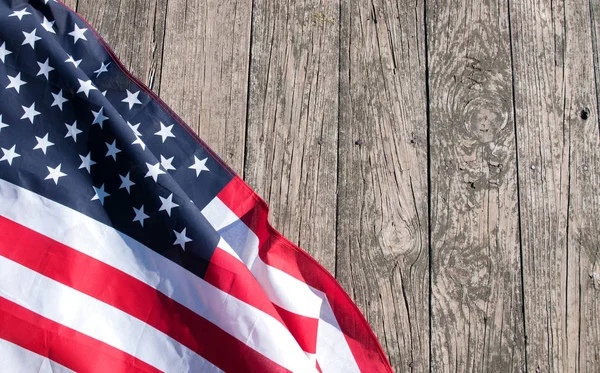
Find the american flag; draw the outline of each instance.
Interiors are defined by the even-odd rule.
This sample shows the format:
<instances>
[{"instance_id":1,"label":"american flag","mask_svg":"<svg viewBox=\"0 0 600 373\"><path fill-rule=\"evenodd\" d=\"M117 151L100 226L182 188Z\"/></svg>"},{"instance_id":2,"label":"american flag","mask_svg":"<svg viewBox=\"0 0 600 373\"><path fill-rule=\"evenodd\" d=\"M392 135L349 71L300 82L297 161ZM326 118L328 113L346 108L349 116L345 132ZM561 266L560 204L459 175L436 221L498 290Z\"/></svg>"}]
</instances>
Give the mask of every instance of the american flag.
<instances>
[{"instance_id":1,"label":"american flag","mask_svg":"<svg viewBox=\"0 0 600 373\"><path fill-rule=\"evenodd\" d=\"M266 204L185 125L162 101L125 69L100 36L77 14L55 0L0 0L0 371L188 372L237 371L278 372L381 372L392 371L381 348L364 317L332 276L311 257L283 237L268 224Z\"/></svg>"}]
</instances>

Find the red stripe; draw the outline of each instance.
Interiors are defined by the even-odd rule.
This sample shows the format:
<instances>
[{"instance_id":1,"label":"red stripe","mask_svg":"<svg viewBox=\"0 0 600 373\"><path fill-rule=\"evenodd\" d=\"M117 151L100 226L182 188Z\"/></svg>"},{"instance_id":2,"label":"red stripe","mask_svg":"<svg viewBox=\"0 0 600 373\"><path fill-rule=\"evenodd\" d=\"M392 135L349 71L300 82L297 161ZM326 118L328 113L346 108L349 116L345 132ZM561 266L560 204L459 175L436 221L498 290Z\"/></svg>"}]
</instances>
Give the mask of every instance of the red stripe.
<instances>
[{"instance_id":1,"label":"red stripe","mask_svg":"<svg viewBox=\"0 0 600 373\"><path fill-rule=\"evenodd\" d=\"M297 314L284 309L274 304L274 307L284 321L285 324L304 351L312 354L316 353L317 333L319 319L308 317Z\"/></svg>"},{"instance_id":2,"label":"red stripe","mask_svg":"<svg viewBox=\"0 0 600 373\"><path fill-rule=\"evenodd\" d=\"M0 296L0 338L45 357L72 370L79 372L161 372L144 362L120 350L46 318Z\"/></svg>"},{"instance_id":3,"label":"red stripe","mask_svg":"<svg viewBox=\"0 0 600 373\"><path fill-rule=\"evenodd\" d=\"M303 351L315 354L318 323L318 319L302 316L279 307L270 301L253 275L241 261L218 247L212 257L204 279L218 288L272 316L283 324L297 341Z\"/></svg>"},{"instance_id":4,"label":"red stripe","mask_svg":"<svg viewBox=\"0 0 600 373\"><path fill-rule=\"evenodd\" d=\"M106 303L154 327L197 353L223 370L235 372L247 371L251 367L258 370L278 372L286 370L197 314L146 284L119 270L3 217L0 217L0 230L3 234L0 244L0 254L54 280ZM236 358L232 360L231 355L235 354Z\"/></svg>"},{"instance_id":5,"label":"red stripe","mask_svg":"<svg viewBox=\"0 0 600 373\"><path fill-rule=\"evenodd\" d=\"M268 223L268 205L237 176L217 195L219 199L239 217L257 236L259 240L259 256L267 264L283 271L314 288L325 293L335 316L356 361L361 371L380 371L393 372L382 348L368 323L358 308L332 275L312 257L284 237Z\"/></svg>"},{"instance_id":6,"label":"red stripe","mask_svg":"<svg viewBox=\"0 0 600 373\"><path fill-rule=\"evenodd\" d=\"M217 248L212 257L204 277L204 280L223 291L248 304L262 311L276 319L282 324L284 324L283 320L277 312L271 302L267 297L263 290L246 266L239 260L220 248Z\"/></svg>"}]
</instances>

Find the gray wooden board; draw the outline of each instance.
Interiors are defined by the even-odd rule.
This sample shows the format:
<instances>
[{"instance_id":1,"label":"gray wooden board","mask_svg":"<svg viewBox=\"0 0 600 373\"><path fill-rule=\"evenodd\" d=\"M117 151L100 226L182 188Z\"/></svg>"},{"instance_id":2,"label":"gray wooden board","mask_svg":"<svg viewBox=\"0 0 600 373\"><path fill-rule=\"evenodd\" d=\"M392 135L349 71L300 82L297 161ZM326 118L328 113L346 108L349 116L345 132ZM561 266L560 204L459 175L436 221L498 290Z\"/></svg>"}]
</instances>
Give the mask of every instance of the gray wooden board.
<instances>
[{"instance_id":1,"label":"gray wooden board","mask_svg":"<svg viewBox=\"0 0 600 373\"><path fill-rule=\"evenodd\" d=\"M162 97L179 114L270 204L272 224L318 259L338 279L365 314L397 371L470 371L600 372L600 185L600 140L598 116L598 86L600 82L600 4L595 0L530 1L369 1L182 0L120 1L68 0L103 36L131 71Z\"/></svg>"},{"instance_id":2,"label":"gray wooden board","mask_svg":"<svg viewBox=\"0 0 600 373\"><path fill-rule=\"evenodd\" d=\"M523 265L525 318L527 341L528 367L534 372L566 371L566 327L567 322L565 285L567 278L567 225L569 169L569 126L564 117L565 91L564 18L564 2L550 3L537 1L531 4L511 4L511 16L513 31L514 80L519 166L520 201Z\"/></svg>"},{"instance_id":3,"label":"gray wooden board","mask_svg":"<svg viewBox=\"0 0 600 373\"><path fill-rule=\"evenodd\" d=\"M594 79L589 3L582 1L536 2L511 5L513 35L519 169L525 315L527 342L527 364L530 371L555 372L598 371L598 324L597 319L599 294L589 276L593 271L598 249L598 129L596 89Z\"/></svg>"},{"instance_id":4,"label":"gray wooden board","mask_svg":"<svg viewBox=\"0 0 600 373\"><path fill-rule=\"evenodd\" d=\"M512 98L512 81L507 3L503 1L441 1L427 2L430 120L432 267L432 370L436 372L499 372L520 371L525 364L520 265L515 139Z\"/></svg>"},{"instance_id":5,"label":"gray wooden board","mask_svg":"<svg viewBox=\"0 0 600 373\"><path fill-rule=\"evenodd\" d=\"M338 29L337 20L338 6L334 2L324 5L312 0L269 1L255 0L254 6L247 131L245 179L265 200L273 211L270 219L275 228L308 251L333 273L335 269L336 250L335 245L336 214L338 94Z\"/></svg>"},{"instance_id":6,"label":"gray wooden board","mask_svg":"<svg viewBox=\"0 0 600 373\"><path fill-rule=\"evenodd\" d=\"M342 1L340 11L340 94L337 247L336 276L364 312L397 371L429 371L429 273L427 195L427 130L425 80L424 3L399 4L394 1Z\"/></svg>"}]
</instances>

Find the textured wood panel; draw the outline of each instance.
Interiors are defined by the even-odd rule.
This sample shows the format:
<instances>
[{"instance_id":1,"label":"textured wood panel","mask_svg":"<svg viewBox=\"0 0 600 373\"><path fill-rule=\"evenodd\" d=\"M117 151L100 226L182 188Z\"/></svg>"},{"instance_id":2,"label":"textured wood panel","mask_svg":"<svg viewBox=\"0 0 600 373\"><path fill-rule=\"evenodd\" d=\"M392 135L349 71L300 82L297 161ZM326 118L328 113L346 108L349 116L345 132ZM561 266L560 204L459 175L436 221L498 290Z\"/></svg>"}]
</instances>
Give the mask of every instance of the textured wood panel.
<instances>
[{"instance_id":1,"label":"textured wood panel","mask_svg":"<svg viewBox=\"0 0 600 373\"><path fill-rule=\"evenodd\" d=\"M243 171L246 125L246 112L251 16L252 5L251 0L219 1L215 0L203 1L169 0L167 9L165 43L162 74L164 83L160 90L160 95L171 108L180 115L221 158L239 174Z\"/></svg>"},{"instance_id":2,"label":"textured wood panel","mask_svg":"<svg viewBox=\"0 0 600 373\"><path fill-rule=\"evenodd\" d=\"M432 372L499 372L520 371L525 365L525 351L521 288L515 138L512 95L512 81L507 3L503 1L462 1L458 3L444 0L428 2L428 35L430 119L432 265Z\"/></svg>"},{"instance_id":3,"label":"textured wood panel","mask_svg":"<svg viewBox=\"0 0 600 373\"><path fill-rule=\"evenodd\" d=\"M597 87L594 77L594 58L592 45L592 31L588 24L582 24L581 19L590 19L590 9L588 1L572 0L565 3L565 86L564 125L569 128L569 194L567 232L566 312L567 318L566 328L567 370L571 372L597 372L600 368L600 322L598 316L600 309L600 257L600 239L598 235L600 224L600 138L598 116Z\"/></svg>"},{"instance_id":4,"label":"textured wood panel","mask_svg":"<svg viewBox=\"0 0 600 373\"><path fill-rule=\"evenodd\" d=\"M77 6L77 4L78 0L63 0L62 2L69 7L74 10L76 10Z\"/></svg>"},{"instance_id":5,"label":"textured wood panel","mask_svg":"<svg viewBox=\"0 0 600 373\"><path fill-rule=\"evenodd\" d=\"M510 8L512 24L517 129L519 164L519 175L525 311L526 323L528 367L533 372L566 371L566 337L567 311L565 286L567 279L567 223L569 175L569 127L565 117L565 77L564 2L553 2L536 1L529 3L513 3Z\"/></svg>"},{"instance_id":6,"label":"textured wood panel","mask_svg":"<svg viewBox=\"0 0 600 373\"><path fill-rule=\"evenodd\" d=\"M583 334L579 363L582 372L590 372L600 369L600 319L598 315L600 311L600 249L599 234L600 220L599 191L600 181L600 146L597 142L600 121L600 2L589 1L590 6L592 47L594 61L593 65L595 75L594 84L596 99L584 103L589 105L591 116L587 115L586 107L580 111L579 116L585 127L585 131L578 134L577 139L584 143L577 143L571 148L577 150L579 154L575 159L578 167L574 175L580 177L576 182L580 194L572 196L577 210L571 216L579 215L581 224L585 224L578 234L569 234L581 243L578 247L583 257L579 266L580 270L581 297L579 301L581 312L579 329ZM586 74L586 86L590 83L591 77ZM590 65L582 66L589 74ZM580 45L585 50L587 46ZM594 104L597 110L593 112ZM581 44L586 43L584 38Z\"/></svg>"},{"instance_id":7,"label":"textured wood panel","mask_svg":"<svg viewBox=\"0 0 600 373\"><path fill-rule=\"evenodd\" d=\"M363 311L385 349L396 371L429 371L429 272L427 196L427 132L425 78L424 6L421 2L399 4L393 1L342 1L340 19L340 64L339 179L337 239L337 277Z\"/></svg>"},{"instance_id":8,"label":"textured wood panel","mask_svg":"<svg viewBox=\"0 0 600 373\"><path fill-rule=\"evenodd\" d=\"M272 210L270 219L276 229L310 253L331 272L335 274L337 154L338 108L338 5L334 2L322 4L318 1L276 1L256 0L254 4L250 80L250 88L246 156L245 180L266 200Z\"/></svg>"},{"instance_id":9,"label":"textured wood panel","mask_svg":"<svg viewBox=\"0 0 600 373\"><path fill-rule=\"evenodd\" d=\"M531 371L554 372L598 371L598 321L593 315L598 313L598 294L593 276L598 254L598 159L599 143L596 88L594 80L592 44L590 25L590 3L582 1L537 1L525 4L512 4L513 35L520 189L521 193L521 219L524 269L524 289L528 367Z\"/></svg>"}]
</instances>

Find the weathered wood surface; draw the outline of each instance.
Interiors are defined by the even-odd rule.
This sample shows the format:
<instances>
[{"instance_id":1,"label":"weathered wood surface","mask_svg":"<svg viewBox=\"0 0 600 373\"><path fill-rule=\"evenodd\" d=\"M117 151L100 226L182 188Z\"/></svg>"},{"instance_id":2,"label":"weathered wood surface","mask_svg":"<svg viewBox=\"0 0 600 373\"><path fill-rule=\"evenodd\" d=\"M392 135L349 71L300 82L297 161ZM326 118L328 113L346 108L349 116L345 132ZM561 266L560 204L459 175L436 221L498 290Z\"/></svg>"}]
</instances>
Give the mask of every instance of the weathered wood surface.
<instances>
[{"instance_id":1,"label":"weathered wood surface","mask_svg":"<svg viewBox=\"0 0 600 373\"><path fill-rule=\"evenodd\" d=\"M429 369L429 272L427 198L427 141L423 4L412 4L410 8L399 6L396 2L383 0L370 3L362 1L345 1L340 4L340 94L337 245L336 268L337 278L364 312L397 371L411 370L421 372Z\"/></svg>"},{"instance_id":2,"label":"weathered wood surface","mask_svg":"<svg viewBox=\"0 0 600 373\"><path fill-rule=\"evenodd\" d=\"M600 135L599 131L600 41L600 3L596 0L488 0L364 1L186 0L119 1L68 0L68 4L95 26L131 71L155 91L270 204L272 224L309 252L336 276L367 317L397 372L411 371L504 372L600 372Z\"/></svg>"},{"instance_id":3,"label":"weathered wood surface","mask_svg":"<svg viewBox=\"0 0 600 373\"><path fill-rule=\"evenodd\" d=\"M430 119L431 198L431 269L432 371L443 372L520 371L525 363L525 348L521 290L517 180L509 26L506 1L473 1L462 2L459 7L452 1L431 2L427 7Z\"/></svg>"}]
</instances>

